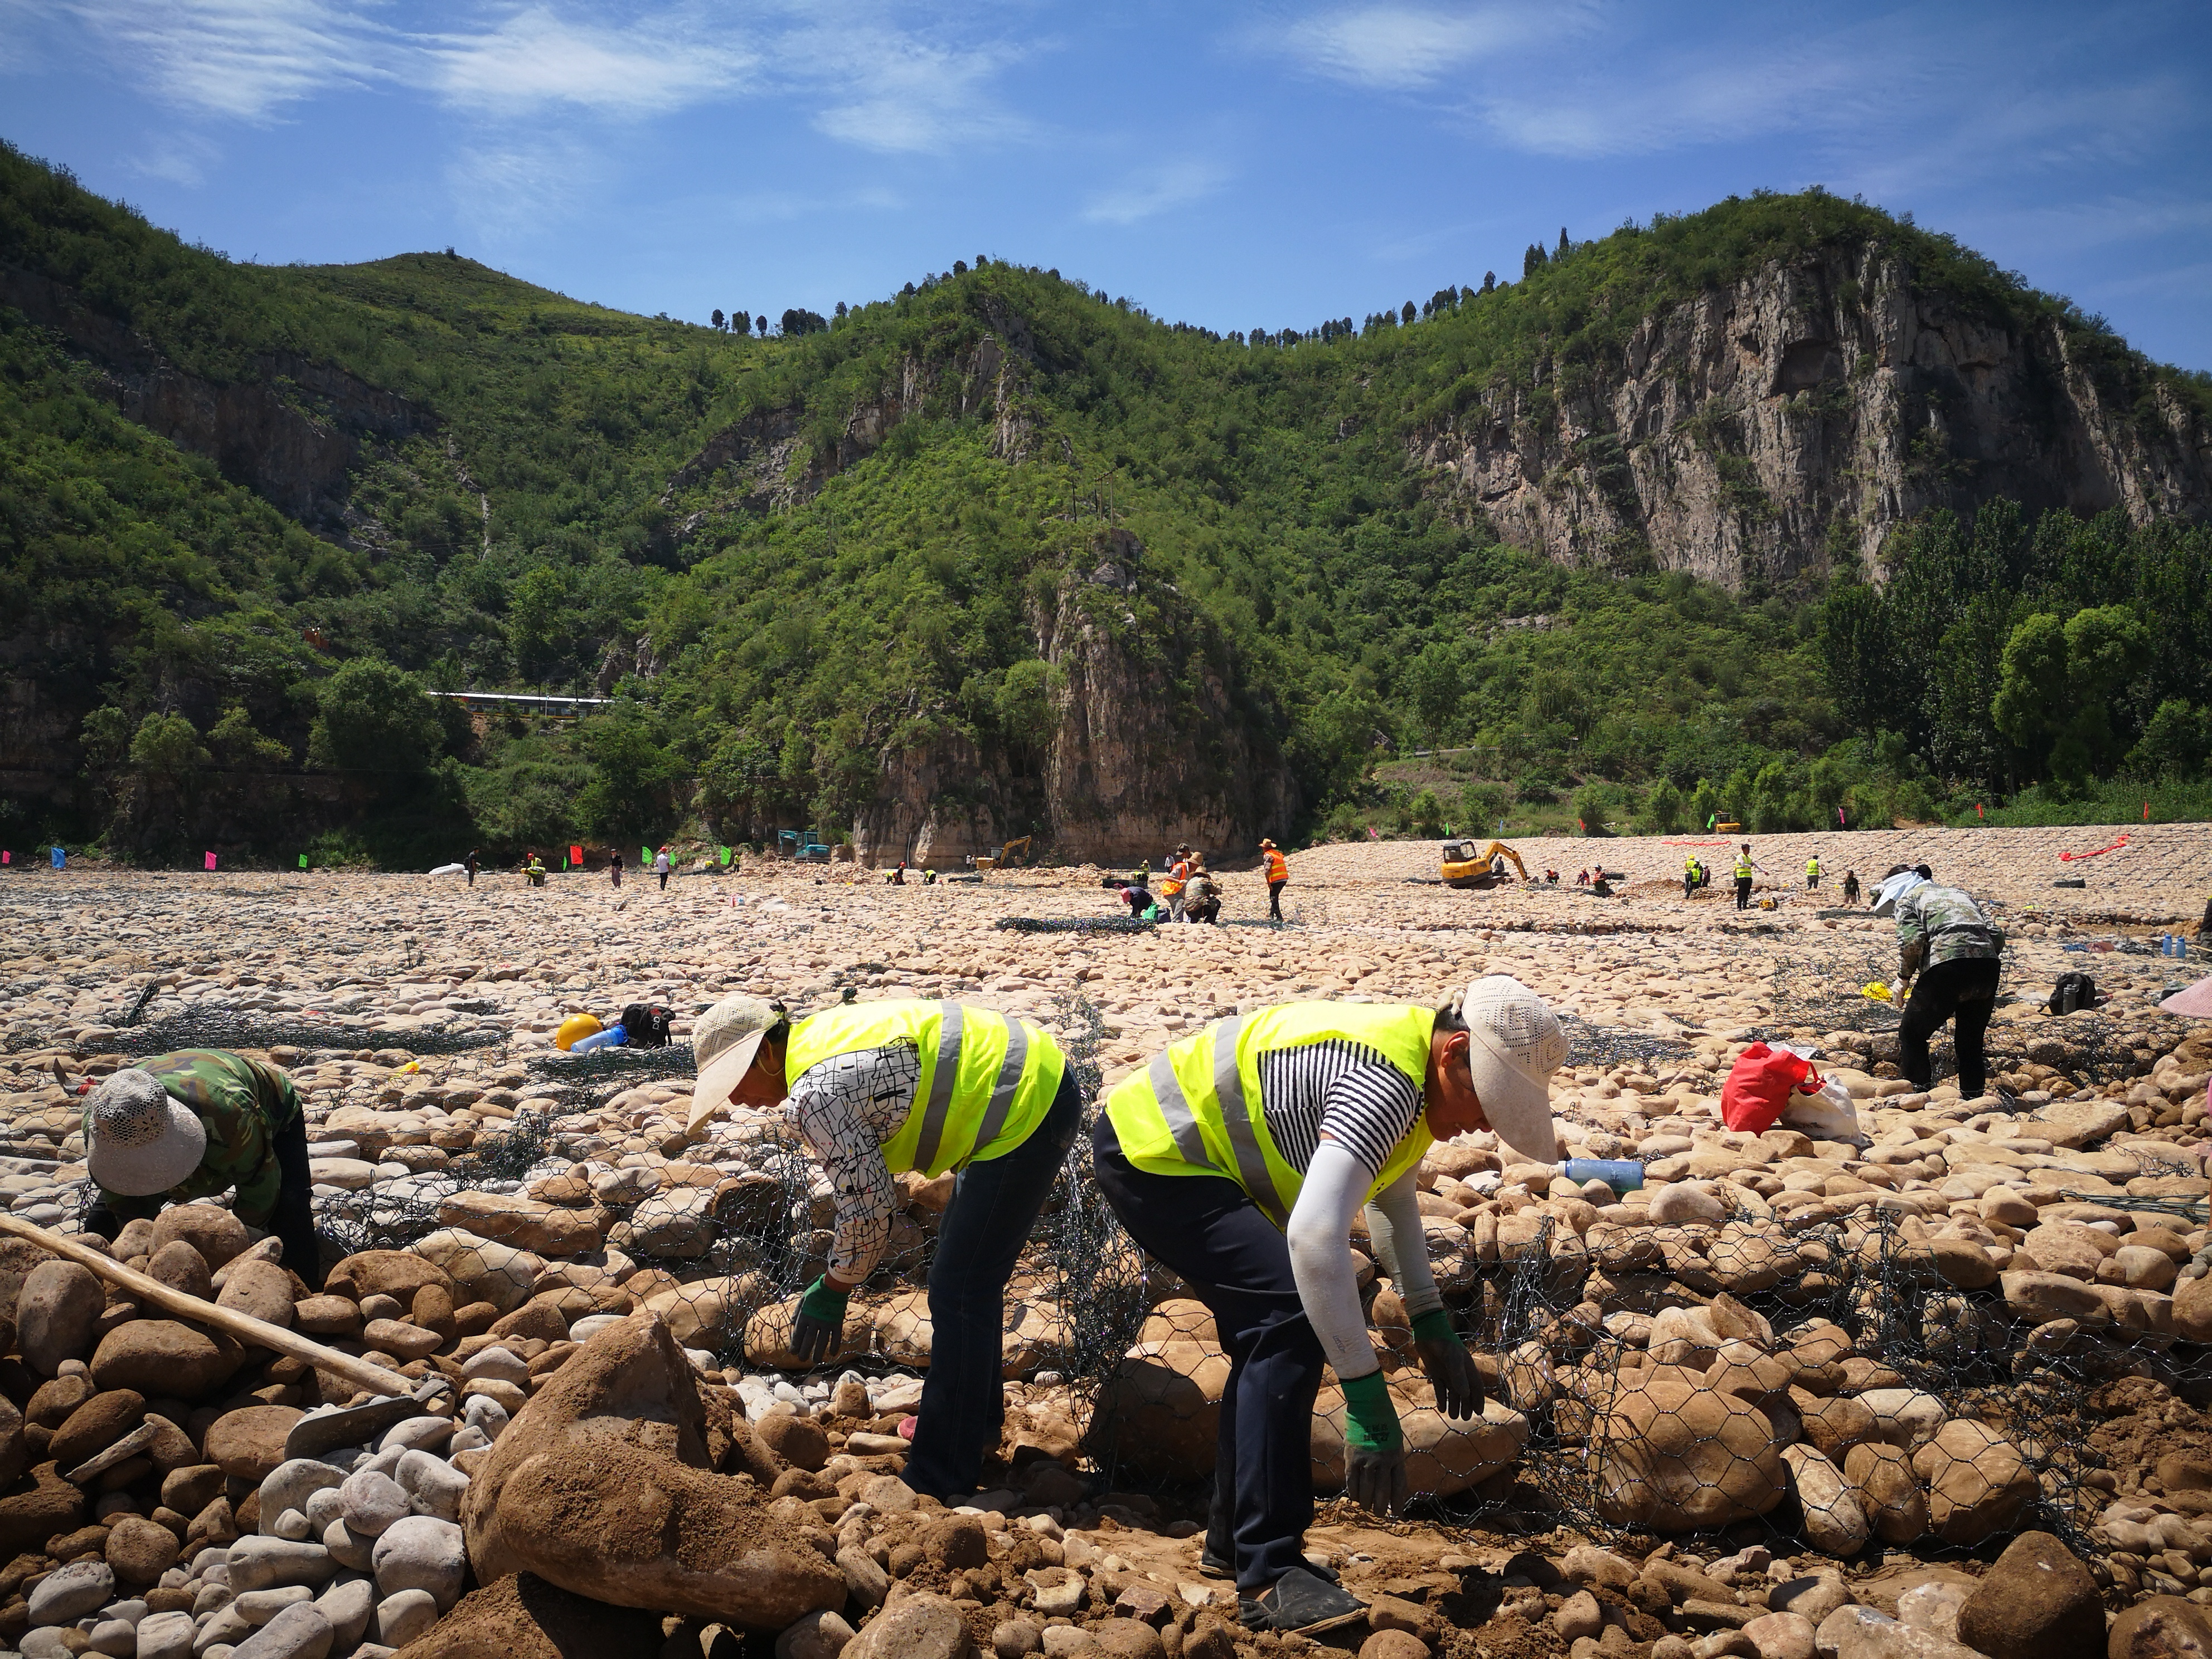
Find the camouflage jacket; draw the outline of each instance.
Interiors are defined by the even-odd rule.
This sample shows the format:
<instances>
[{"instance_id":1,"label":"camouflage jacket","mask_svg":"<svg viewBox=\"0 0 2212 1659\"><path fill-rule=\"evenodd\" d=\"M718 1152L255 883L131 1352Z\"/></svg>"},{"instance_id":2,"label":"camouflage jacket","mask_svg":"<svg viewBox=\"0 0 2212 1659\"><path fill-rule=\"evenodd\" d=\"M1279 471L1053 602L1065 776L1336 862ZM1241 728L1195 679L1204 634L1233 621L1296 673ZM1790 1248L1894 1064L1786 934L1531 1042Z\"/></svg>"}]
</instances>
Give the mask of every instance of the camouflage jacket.
<instances>
[{"instance_id":1,"label":"camouflage jacket","mask_svg":"<svg viewBox=\"0 0 2212 1659\"><path fill-rule=\"evenodd\" d=\"M273 1146L275 1135L301 1115L301 1104L290 1078L276 1068L228 1051L185 1050L137 1062L157 1079L169 1096L194 1110L206 1129L207 1146L201 1164L189 1177L164 1194L137 1198L101 1191L109 1209L125 1220L156 1215L165 1204L215 1196L234 1187L234 1212L248 1224L265 1226L275 1208L282 1180ZM89 1108L85 1114L85 1133L90 1139Z\"/></svg>"},{"instance_id":2,"label":"camouflage jacket","mask_svg":"<svg viewBox=\"0 0 2212 1659\"><path fill-rule=\"evenodd\" d=\"M2006 938L2002 929L1986 917L1972 896L1961 890L1925 882L1899 898L1895 908L1901 969L1908 975L1952 959L2000 959Z\"/></svg>"}]
</instances>

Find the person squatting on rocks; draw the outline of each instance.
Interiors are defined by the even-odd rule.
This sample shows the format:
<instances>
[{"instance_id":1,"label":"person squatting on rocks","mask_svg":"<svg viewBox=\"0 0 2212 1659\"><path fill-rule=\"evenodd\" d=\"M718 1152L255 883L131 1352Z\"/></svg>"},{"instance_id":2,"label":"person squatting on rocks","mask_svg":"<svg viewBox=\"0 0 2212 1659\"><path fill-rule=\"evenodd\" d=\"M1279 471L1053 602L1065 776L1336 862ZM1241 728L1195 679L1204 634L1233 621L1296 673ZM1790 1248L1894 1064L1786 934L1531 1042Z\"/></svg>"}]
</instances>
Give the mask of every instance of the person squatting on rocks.
<instances>
[{"instance_id":1,"label":"person squatting on rocks","mask_svg":"<svg viewBox=\"0 0 2212 1659\"><path fill-rule=\"evenodd\" d=\"M1279 1005L1217 1022L1168 1049L1113 1090L1092 1126L1096 1181L1136 1243L1183 1278L1212 1314L1231 1366L1220 1407L1215 1497L1201 1564L1236 1578L1243 1623L1255 1628L1294 1630L1358 1610L1358 1600L1309 1569L1302 1539L1314 1516L1310 1422L1325 1362L1335 1370L1346 1400L1346 1493L1380 1515L1407 1496L1402 1434L1364 1324L1349 1245L1350 1227L1364 1204L1377 1258L1406 1303L1420 1361L1446 1418L1470 1419L1482 1408L1481 1382L1444 1310L1427 1261L1415 1179L1432 1140L1490 1127L1526 1158L1547 1164L1558 1158L1547 1087L1568 1047L1556 1017L1531 990L1504 975L1483 977L1444 1008L1315 1002Z\"/></svg>"},{"instance_id":2,"label":"person squatting on rocks","mask_svg":"<svg viewBox=\"0 0 2212 1659\"><path fill-rule=\"evenodd\" d=\"M1269 920L1278 921L1283 921L1280 907L1280 895L1290 877L1286 860L1271 839L1263 839L1259 845L1264 861L1264 874L1269 896ZM2208 919L2212 921L2212 906L2208 906Z\"/></svg>"},{"instance_id":3,"label":"person squatting on rocks","mask_svg":"<svg viewBox=\"0 0 2212 1659\"><path fill-rule=\"evenodd\" d=\"M1847 868L1842 884L1841 891L1846 907L1856 906L1861 892L1861 884L1854 868Z\"/></svg>"},{"instance_id":4,"label":"person squatting on rocks","mask_svg":"<svg viewBox=\"0 0 2212 1659\"><path fill-rule=\"evenodd\" d=\"M1194 923L1218 923L1221 903L1219 883L1205 866L1202 859L1194 860L1192 874L1184 896L1184 921Z\"/></svg>"},{"instance_id":5,"label":"person squatting on rocks","mask_svg":"<svg viewBox=\"0 0 2212 1659\"><path fill-rule=\"evenodd\" d=\"M904 1479L912 1488L955 1505L974 1493L985 1456L998 1448L1005 1410L1001 1378L1004 1295L1018 1257L1081 1121L1081 1100L1074 1073L1050 1035L1036 1025L970 1004L898 999L841 1005L793 1023L781 1005L742 995L726 998L699 1018L692 1038L700 1071L690 1115L694 1131L728 1101L767 1109L787 1101L789 1117L820 1161L837 1198L834 1238L827 1268L801 1297L789 1340L793 1352L811 1365L838 1352L849 1295L877 1267L902 1200L893 1172L959 1173L941 1223L927 1285L933 1342Z\"/></svg>"},{"instance_id":6,"label":"person squatting on rocks","mask_svg":"<svg viewBox=\"0 0 2212 1659\"><path fill-rule=\"evenodd\" d=\"M1965 890L1936 884L1928 865L1915 868L1923 880L1896 902L1900 978L1892 994L1913 986L1899 1030L1899 1068L1918 1091L1926 1091L1934 1081L1929 1038L1948 1020L1954 1021L1954 1042L1961 1098L1971 1100L1984 1094L1987 1079L1984 1042L1999 982L2005 936Z\"/></svg>"},{"instance_id":7,"label":"person squatting on rocks","mask_svg":"<svg viewBox=\"0 0 2212 1659\"><path fill-rule=\"evenodd\" d=\"M1734 864L1736 908L1740 912L1747 909L1753 888L1753 872L1765 874L1764 867L1752 858L1750 842L1741 843L1740 852Z\"/></svg>"},{"instance_id":8,"label":"person squatting on rocks","mask_svg":"<svg viewBox=\"0 0 2212 1659\"><path fill-rule=\"evenodd\" d=\"M235 1188L232 1208L241 1222L273 1231L283 1246L283 1263L313 1290L320 1290L324 1277L311 1206L312 1187L304 1110L290 1077L277 1068L228 1051L198 1048L157 1056L111 1074L87 1096L82 1119L88 1173L99 1193L84 1218L85 1230L112 1243L131 1219L155 1218L167 1205L210 1197Z\"/></svg>"}]
</instances>

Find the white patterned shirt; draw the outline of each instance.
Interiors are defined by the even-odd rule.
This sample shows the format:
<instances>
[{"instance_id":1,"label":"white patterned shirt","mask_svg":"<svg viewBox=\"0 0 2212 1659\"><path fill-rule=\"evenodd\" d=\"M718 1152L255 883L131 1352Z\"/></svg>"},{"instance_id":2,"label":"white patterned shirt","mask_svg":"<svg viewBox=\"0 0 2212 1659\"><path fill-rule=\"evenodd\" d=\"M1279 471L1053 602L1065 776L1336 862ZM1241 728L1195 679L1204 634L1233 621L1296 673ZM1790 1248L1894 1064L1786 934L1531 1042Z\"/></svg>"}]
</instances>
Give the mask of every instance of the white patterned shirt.
<instances>
[{"instance_id":1,"label":"white patterned shirt","mask_svg":"<svg viewBox=\"0 0 2212 1659\"><path fill-rule=\"evenodd\" d=\"M908 1042L836 1054L810 1067L791 1084L786 1109L790 1120L819 1160L836 1196L836 1216L829 1270L843 1283L859 1283L879 1263L898 1206L898 1188L882 1151L909 1115L921 1073L920 1050Z\"/></svg>"}]
</instances>

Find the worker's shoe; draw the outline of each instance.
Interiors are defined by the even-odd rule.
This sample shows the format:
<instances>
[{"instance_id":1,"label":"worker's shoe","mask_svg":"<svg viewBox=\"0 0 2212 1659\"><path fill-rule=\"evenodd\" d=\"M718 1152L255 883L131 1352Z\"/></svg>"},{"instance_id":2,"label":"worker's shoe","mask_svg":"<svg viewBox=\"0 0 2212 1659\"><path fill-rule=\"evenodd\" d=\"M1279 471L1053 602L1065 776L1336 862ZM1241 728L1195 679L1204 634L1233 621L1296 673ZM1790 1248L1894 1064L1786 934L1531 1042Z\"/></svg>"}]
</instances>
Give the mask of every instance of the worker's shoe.
<instances>
[{"instance_id":1,"label":"worker's shoe","mask_svg":"<svg viewBox=\"0 0 2212 1659\"><path fill-rule=\"evenodd\" d=\"M1201 1576L1232 1579L1236 1577L1235 1563L1214 1550L1209 1541L1202 1549L1200 1563ZM1309 1559L1306 1570L1330 1584L1340 1583L1340 1576L1334 1569Z\"/></svg>"},{"instance_id":2,"label":"worker's shoe","mask_svg":"<svg viewBox=\"0 0 2212 1659\"><path fill-rule=\"evenodd\" d=\"M1292 1568L1256 1597L1239 1596L1238 1613L1240 1625L1249 1630L1288 1632L1334 1629L1364 1616L1366 1605L1349 1592L1304 1568Z\"/></svg>"}]
</instances>

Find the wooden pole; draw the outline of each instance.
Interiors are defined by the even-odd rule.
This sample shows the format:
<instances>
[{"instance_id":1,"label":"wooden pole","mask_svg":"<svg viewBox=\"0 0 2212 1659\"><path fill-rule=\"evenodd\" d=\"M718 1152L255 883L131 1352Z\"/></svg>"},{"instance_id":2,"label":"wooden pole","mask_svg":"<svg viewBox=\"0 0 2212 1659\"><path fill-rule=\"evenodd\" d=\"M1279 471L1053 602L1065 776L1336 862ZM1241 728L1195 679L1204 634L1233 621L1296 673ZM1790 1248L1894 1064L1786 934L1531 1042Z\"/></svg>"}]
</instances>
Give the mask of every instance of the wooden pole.
<instances>
[{"instance_id":1,"label":"wooden pole","mask_svg":"<svg viewBox=\"0 0 2212 1659\"><path fill-rule=\"evenodd\" d=\"M318 1342L289 1329L203 1299L159 1282L67 1236L52 1232L7 1213L0 1212L0 1233L22 1238L63 1259L75 1262L128 1292L135 1300L230 1334L243 1343L299 1359L374 1394L407 1395L416 1386L413 1378Z\"/></svg>"}]
</instances>

